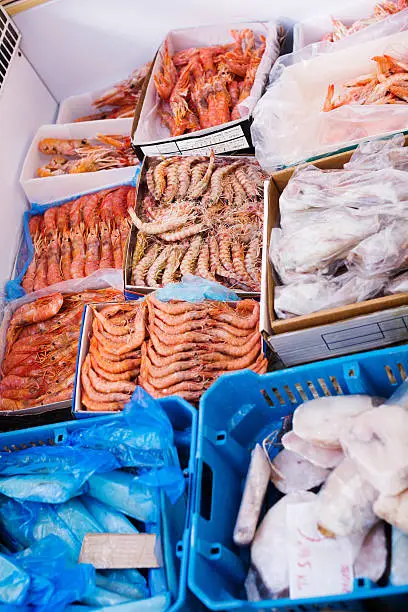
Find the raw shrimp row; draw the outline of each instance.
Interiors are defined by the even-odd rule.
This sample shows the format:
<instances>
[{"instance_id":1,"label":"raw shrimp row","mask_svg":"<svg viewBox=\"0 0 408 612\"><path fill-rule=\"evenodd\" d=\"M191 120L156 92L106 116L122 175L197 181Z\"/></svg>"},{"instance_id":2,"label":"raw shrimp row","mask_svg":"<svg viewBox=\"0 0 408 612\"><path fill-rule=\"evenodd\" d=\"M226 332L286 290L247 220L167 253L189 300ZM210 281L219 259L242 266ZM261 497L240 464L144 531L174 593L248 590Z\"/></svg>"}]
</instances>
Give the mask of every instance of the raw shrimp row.
<instances>
[{"instance_id":1,"label":"raw shrimp row","mask_svg":"<svg viewBox=\"0 0 408 612\"><path fill-rule=\"evenodd\" d=\"M241 117L238 105L250 95L257 70L265 50L265 39L261 34L257 37L251 29L231 30L231 34L235 42L223 45L187 49L177 52L171 57L166 43L163 56L161 70L154 77L157 92L161 100L158 112L162 122L174 136L222 124Z\"/></svg>"},{"instance_id":2,"label":"raw shrimp row","mask_svg":"<svg viewBox=\"0 0 408 612\"><path fill-rule=\"evenodd\" d=\"M105 190L83 196L60 206L47 209L43 214L34 215L30 220L29 227L34 249L34 254L22 282L23 289L28 293L65 280L85 277L99 269L108 268L122 268L123 254L129 230L128 209L134 207L135 189L129 186L123 186L118 188Z\"/></svg>"},{"instance_id":3,"label":"raw shrimp row","mask_svg":"<svg viewBox=\"0 0 408 612\"><path fill-rule=\"evenodd\" d=\"M147 75L152 63L148 63L140 68L133 71L128 78L115 85L93 101L92 106L98 111L91 115L80 117L75 121L90 121L120 118L133 117L136 107L141 95L141 91Z\"/></svg>"},{"instance_id":4,"label":"raw shrimp row","mask_svg":"<svg viewBox=\"0 0 408 612\"><path fill-rule=\"evenodd\" d=\"M62 175L97 171L138 165L138 160L133 151L130 137L126 135L99 135L92 139L65 139L47 138L39 142L38 147L41 153L52 156L50 161L36 170L38 177L43 178Z\"/></svg>"},{"instance_id":5,"label":"raw shrimp row","mask_svg":"<svg viewBox=\"0 0 408 612\"><path fill-rule=\"evenodd\" d=\"M231 160L227 158L217 158L212 153L209 158L200 156L168 158L159 162L151 160L145 176L145 184L140 184L142 199L139 214L130 211L132 220L138 231L132 262L132 284L140 286L156 287L180 279L183 274L190 273L212 280L216 280L232 288L256 292L260 290L260 278L263 214L263 182L265 177L255 160L246 158Z\"/></svg>"},{"instance_id":6,"label":"raw shrimp row","mask_svg":"<svg viewBox=\"0 0 408 612\"><path fill-rule=\"evenodd\" d=\"M0 410L18 410L70 399L72 394L75 371L78 340L84 303L93 302L114 301L124 297L115 289L102 289L104 290L86 291L79 294L67 294L55 293L26 304L17 309L12 316L7 332L5 355L1 367L0 394Z\"/></svg>"},{"instance_id":7,"label":"raw shrimp row","mask_svg":"<svg viewBox=\"0 0 408 612\"><path fill-rule=\"evenodd\" d=\"M109 305L99 309L93 308L93 320L89 351L81 367L81 396L83 405L90 411L112 411L121 410L125 404L130 398L138 382L141 360L141 346L145 338L146 331L145 318L147 305L143 302L136 302L128 304Z\"/></svg>"},{"instance_id":8,"label":"raw shrimp row","mask_svg":"<svg viewBox=\"0 0 408 612\"><path fill-rule=\"evenodd\" d=\"M343 84L344 92L334 99L334 84L329 85L327 95L323 107L323 111L327 112L345 105L350 104L370 105L371 104L404 104L408 102L408 64L401 61L389 55L374 56L372 60L377 64L372 73L363 75L356 78Z\"/></svg>"},{"instance_id":9,"label":"raw shrimp row","mask_svg":"<svg viewBox=\"0 0 408 612\"><path fill-rule=\"evenodd\" d=\"M333 30L324 36L322 40L324 41L335 42L360 30L386 18L393 14L405 9L408 8L408 4L407 0L395 0L382 2L375 5L373 13L368 18L356 20L352 25L348 26L339 20L332 17Z\"/></svg>"},{"instance_id":10,"label":"raw shrimp row","mask_svg":"<svg viewBox=\"0 0 408 612\"><path fill-rule=\"evenodd\" d=\"M267 361L262 352L260 334L258 330L259 318L259 304L253 300L245 300L232 304L211 301L195 304L174 301L165 303L157 299L153 293L146 297L148 312L149 338L143 343L139 384L154 397L163 397L171 395L178 395L196 404L206 389L223 373L249 368L259 373L266 373Z\"/></svg>"}]
</instances>

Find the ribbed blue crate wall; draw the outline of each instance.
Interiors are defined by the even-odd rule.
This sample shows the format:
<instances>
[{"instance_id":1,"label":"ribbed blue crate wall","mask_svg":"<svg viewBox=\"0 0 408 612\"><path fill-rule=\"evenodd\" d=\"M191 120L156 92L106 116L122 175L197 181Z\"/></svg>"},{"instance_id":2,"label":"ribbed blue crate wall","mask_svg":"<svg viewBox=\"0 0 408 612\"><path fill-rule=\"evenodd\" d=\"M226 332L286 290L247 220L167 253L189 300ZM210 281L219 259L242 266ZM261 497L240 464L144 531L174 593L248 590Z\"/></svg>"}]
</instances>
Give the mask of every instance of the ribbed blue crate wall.
<instances>
[{"instance_id":1,"label":"ribbed blue crate wall","mask_svg":"<svg viewBox=\"0 0 408 612\"><path fill-rule=\"evenodd\" d=\"M187 589L187 577L189 548L191 525L191 508L197 432L197 411L184 400L176 396L158 400L170 419L175 433L175 440L179 455L181 466L184 468L187 480L187 499L181 498L174 506L164 495L162 516L163 530L163 546L165 567L168 584L172 594L172 604L168 611L173 612L180 611L193 612L203 609ZM72 431L114 421L122 418L121 412L107 416L94 416L90 418L53 424L0 434L0 452L10 452L30 446L45 445L57 445L63 443ZM110 612L126 612L134 609L138 611L163 612L163 608L158 609L149 606L149 599L107 608ZM92 609L81 606L70 606L71 610ZM185 429L191 430L191 435L186 435Z\"/></svg>"},{"instance_id":2,"label":"ribbed blue crate wall","mask_svg":"<svg viewBox=\"0 0 408 612\"><path fill-rule=\"evenodd\" d=\"M300 600L283 599L249 603L245 598L244 582L249 565L249 551L235 546L232 537L252 448L273 430L280 430L284 420L304 400L326 395L365 393L388 398L408 375L408 347L402 346L339 358L274 372L261 376L245 371L223 376L205 393L200 403L196 469L196 483L188 583L191 589L210 610L273 610L284 609L296 611L322 609L327 610L344 609L356 611L364 608L361 600L376 599L376 610L408 610L408 587L377 586L367 581L356 581L353 593L340 596Z\"/></svg>"}]
</instances>

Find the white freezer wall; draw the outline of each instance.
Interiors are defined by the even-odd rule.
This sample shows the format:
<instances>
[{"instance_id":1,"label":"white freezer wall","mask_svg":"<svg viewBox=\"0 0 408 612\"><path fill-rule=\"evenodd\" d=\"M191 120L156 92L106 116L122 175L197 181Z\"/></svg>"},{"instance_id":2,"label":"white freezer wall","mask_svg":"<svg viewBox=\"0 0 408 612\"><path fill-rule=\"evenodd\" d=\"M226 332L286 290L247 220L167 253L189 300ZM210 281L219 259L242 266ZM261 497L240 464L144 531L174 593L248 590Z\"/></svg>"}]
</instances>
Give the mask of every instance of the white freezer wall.
<instances>
[{"instance_id":1,"label":"white freezer wall","mask_svg":"<svg viewBox=\"0 0 408 612\"><path fill-rule=\"evenodd\" d=\"M21 236L22 216L27 207L25 196L19 184L19 177L25 154L40 124L53 122L57 109L57 104L26 58L19 52L12 61L8 75L0 95L0 175L1 179L0 224L0 296L3 292L4 284L10 277Z\"/></svg>"},{"instance_id":2,"label":"white freezer wall","mask_svg":"<svg viewBox=\"0 0 408 612\"><path fill-rule=\"evenodd\" d=\"M321 13L327 14L351 0L155 0L151 2L144 0L52 0L32 9L19 13L13 18L22 34L22 49L58 101L75 94L100 89L125 77L132 69L151 59L167 31L171 29L215 23L286 17L286 21L295 21Z\"/></svg>"}]
</instances>

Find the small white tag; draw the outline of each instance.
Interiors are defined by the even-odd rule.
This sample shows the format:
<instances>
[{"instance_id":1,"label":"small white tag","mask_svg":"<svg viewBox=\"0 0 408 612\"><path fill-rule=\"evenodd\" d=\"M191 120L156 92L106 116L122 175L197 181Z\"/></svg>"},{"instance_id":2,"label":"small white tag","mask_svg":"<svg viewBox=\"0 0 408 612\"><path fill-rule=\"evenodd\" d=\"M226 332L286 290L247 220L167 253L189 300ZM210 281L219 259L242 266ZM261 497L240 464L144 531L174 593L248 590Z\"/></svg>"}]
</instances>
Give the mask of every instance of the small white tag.
<instances>
[{"instance_id":1,"label":"small white tag","mask_svg":"<svg viewBox=\"0 0 408 612\"><path fill-rule=\"evenodd\" d=\"M348 593L353 590L353 569L351 545L348 538L327 538L320 533L317 528L317 506L315 501L303 503L291 504L287 505L287 531L288 535L290 595L293 599L298 598L324 596Z\"/></svg>"}]
</instances>

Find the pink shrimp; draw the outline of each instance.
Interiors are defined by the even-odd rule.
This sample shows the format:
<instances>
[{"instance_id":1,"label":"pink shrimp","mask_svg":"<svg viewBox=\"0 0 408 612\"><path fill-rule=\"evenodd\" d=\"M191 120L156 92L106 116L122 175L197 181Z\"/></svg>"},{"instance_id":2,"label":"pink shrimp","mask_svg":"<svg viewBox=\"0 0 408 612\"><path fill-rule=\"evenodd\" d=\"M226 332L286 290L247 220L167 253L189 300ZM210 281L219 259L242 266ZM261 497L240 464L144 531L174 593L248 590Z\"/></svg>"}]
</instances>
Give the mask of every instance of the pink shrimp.
<instances>
[{"instance_id":1,"label":"pink shrimp","mask_svg":"<svg viewBox=\"0 0 408 612\"><path fill-rule=\"evenodd\" d=\"M27 268L26 272L22 281L22 286L26 293L31 293L34 289L34 284L37 266L37 259L35 251L32 258Z\"/></svg>"},{"instance_id":2,"label":"pink shrimp","mask_svg":"<svg viewBox=\"0 0 408 612\"><path fill-rule=\"evenodd\" d=\"M67 203L58 207L57 212L57 217L56 221L58 232L61 234L66 231L69 227L70 214L71 206L71 202L67 202Z\"/></svg>"},{"instance_id":3,"label":"pink shrimp","mask_svg":"<svg viewBox=\"0 0 408 612\"><path fill-rule=\"evenodd\" d=\"M58 239L57 230L54 230L51 235L49 243L47 249L47 284L50 285L60 282L64 281L61 271L61 265L60 260L61 256L59 240Z\"/></svg>"},{"instance_id":4,"label":"pink shrimp","mask_svg":"<svg viewBox=\"0 0 408 612\"><path fill-rule=\"evenodd\" d=\"M81 211L83 203L83 197L79 197L71 203L70 214L70 228L73 229L77 228L81 222Z\"/></svg>"},{"instance_id":5,"label":"pink shrimp","mask_svg":"<svg viewBox=\"0 0 408 612\"><path fill-rule=\"evenodd\" d=\"M102 368L113 375L131 371L135 370L139 368L141 363L141 358L132 358L124 359L116 362L110 361L104 357L94 343L90 348L90 354L94 356L100 368Z\"/></svg>"},{"instance_id":6,"label":"pink shrimp","mask_svg":"<svg viewBox=\"0 0 408 612\"><path fill-rule=\"evenodd\" d=\"M45 211L43 216L44 224L43 232L46 238L50 239L53 233L57 228L57 207L50 207Z\"/></svg>"},{"instance_id":7,"label":"pink shrimp","mask_svg":"<svg viewBox=\"0 0 408 612\"><path fill-rule=\"evenodd\" d=\"M82 212L85 228L91 228L95 227L97 216L96 214L97 212L100 200L100 192L95 193L83 196L82 205Z\"/></svg>"},{"instance_id":8,"label":"pink shrimp","mask_svg":"<svg viewBox=\"0 0 408 612\"><path fill-rule=\"evenodd\" d=\"M252 364L259 354L261 349L259 345L255 344L252 349L249 350L247 354L239 358L234 357L234 358L229 357L224 354L215 352L204 355L201 357L202 362L206 364L206 369L212 371L212 370L233 371L247 368Z\"/></svg>"},{"instance_id":9,"label":"pink shrimp","mask_svg":"<svg viewBox=\"0 0 408 612\"><path fill-rule=\"evenodd\" d=\"M121 410L123 407L123 402L105 402L95 401L91 400L85 391L83 390L81 400L82 398L82 403L88 410L96 412L103 411L107 411L112 412Z\"/></svg>"},{"instance_id":10,"label":"pink shrimp","mask_svg":"<svg viewBox=\"0 0 408 612\"><path fill-rule=\"evenodd\" d=\"M113 381L107 380L99 376L92 368L90 362L88 370L88 376L93 388L98 392L107 393L127 393L132 394L136 386L135 384L125 380L117 380Z\"/></svg>"},{"instance_id":11,"label":"pink shrimp","mask_svg":"<svg viewBox=\"0 0 408 612\"><path fill-rule=\"evenodd\" d=\"M99 269L110 268L114 268L114 263L113 256L111 239L110 234L110 226L103 222L100 226L101 246L101 256L99 264Z\"/></svg>"},{"instance_id":12,"label":"pink shrimp","mask_svg":"<svg viewBox=\"0 0 408 612\"><path fill-rule=\"evenodd\" d=\"M91 225L86 237L86 245L85 264L84 271L86 277L99 269L99 253L100 243L98 233L96 227Z\"/></svg>"},{"instance_id":13,"label":"pink shrimp","mask_svg":"<svg viewBox=\"0 0 408 612\"><path fill-rule=\"evenodd\" d=\"M224 312L214 314L214 318L219 321L228 323L238 328L245 329L250 329L259 323L259 316L260 310L259 303L254 300L242 300L237 306L234 312L229 306L224 306L226 311ZM245 313L246 310L250 314L246 316L242 316L241 313Z\"/></svg>"},{"instance_id":14,"label":"pink shrimp","mask_svg":"<svg viewBox=\"0 0 408 612\"><path fill-rule=\"evenodd\" d=\"M36 291L47 287L47 250L45 246L43 246L38 250L37 265L36 270L33 287L34 291Z\"/></svg>"},{"instance_id":15,"label":"pink shrimp","mask_svg":"<svg viewBox=\"0 0 408 612\"><path fill-rule=\"evenodd\" d=\"M76 229L72 230L71 235L72 254L71 271L71 276L73 279L80 278L84 277L85 273L85 246L83 232L83 227L81 223Z\"/></svg>"},{"instance_id":16,"label":"pink shrimp","mask_svg":"<svg viewBox=\"0 0 408 612\"><path fill-rule=\"evenodd\" d=\"M95 357L91 355L91 364L94 371L101 377L109 381L113 381L114 382L123 380L124 381L131 381L135 379L138 375L140 371L140 368L129 370L122 372L117 372L113 373L105 370L99 365L98 361Z\"/></svg>"},{"instance_id":17,"label":"pink shrimp","mask_svg":"<svg viewBox=\"0 0 408 612\"><path fill-rule=\"evenodd\" d=\"M126 402L130 397L130 393L122 393L114 392L102 393L98 392L94 389L89 377L89 371L90 367L89 364L88 355L82 366L81 373L81 382L84 390L87 395L92 401L101 402Z\"/></svg>"},{"instance_id":18,"label":"pink shrimp","mask_svg":"<svg viewBox=\"0 0 408 612\"><path fill-rule=\"evenodd\" d=\"M70 235L68 230L64 230L62 234L61 243L61 267L62 273L64 280L68 280L72 278L71 271L72 258L71 253L71 242Z\"/></svg>"}]
</instances>

